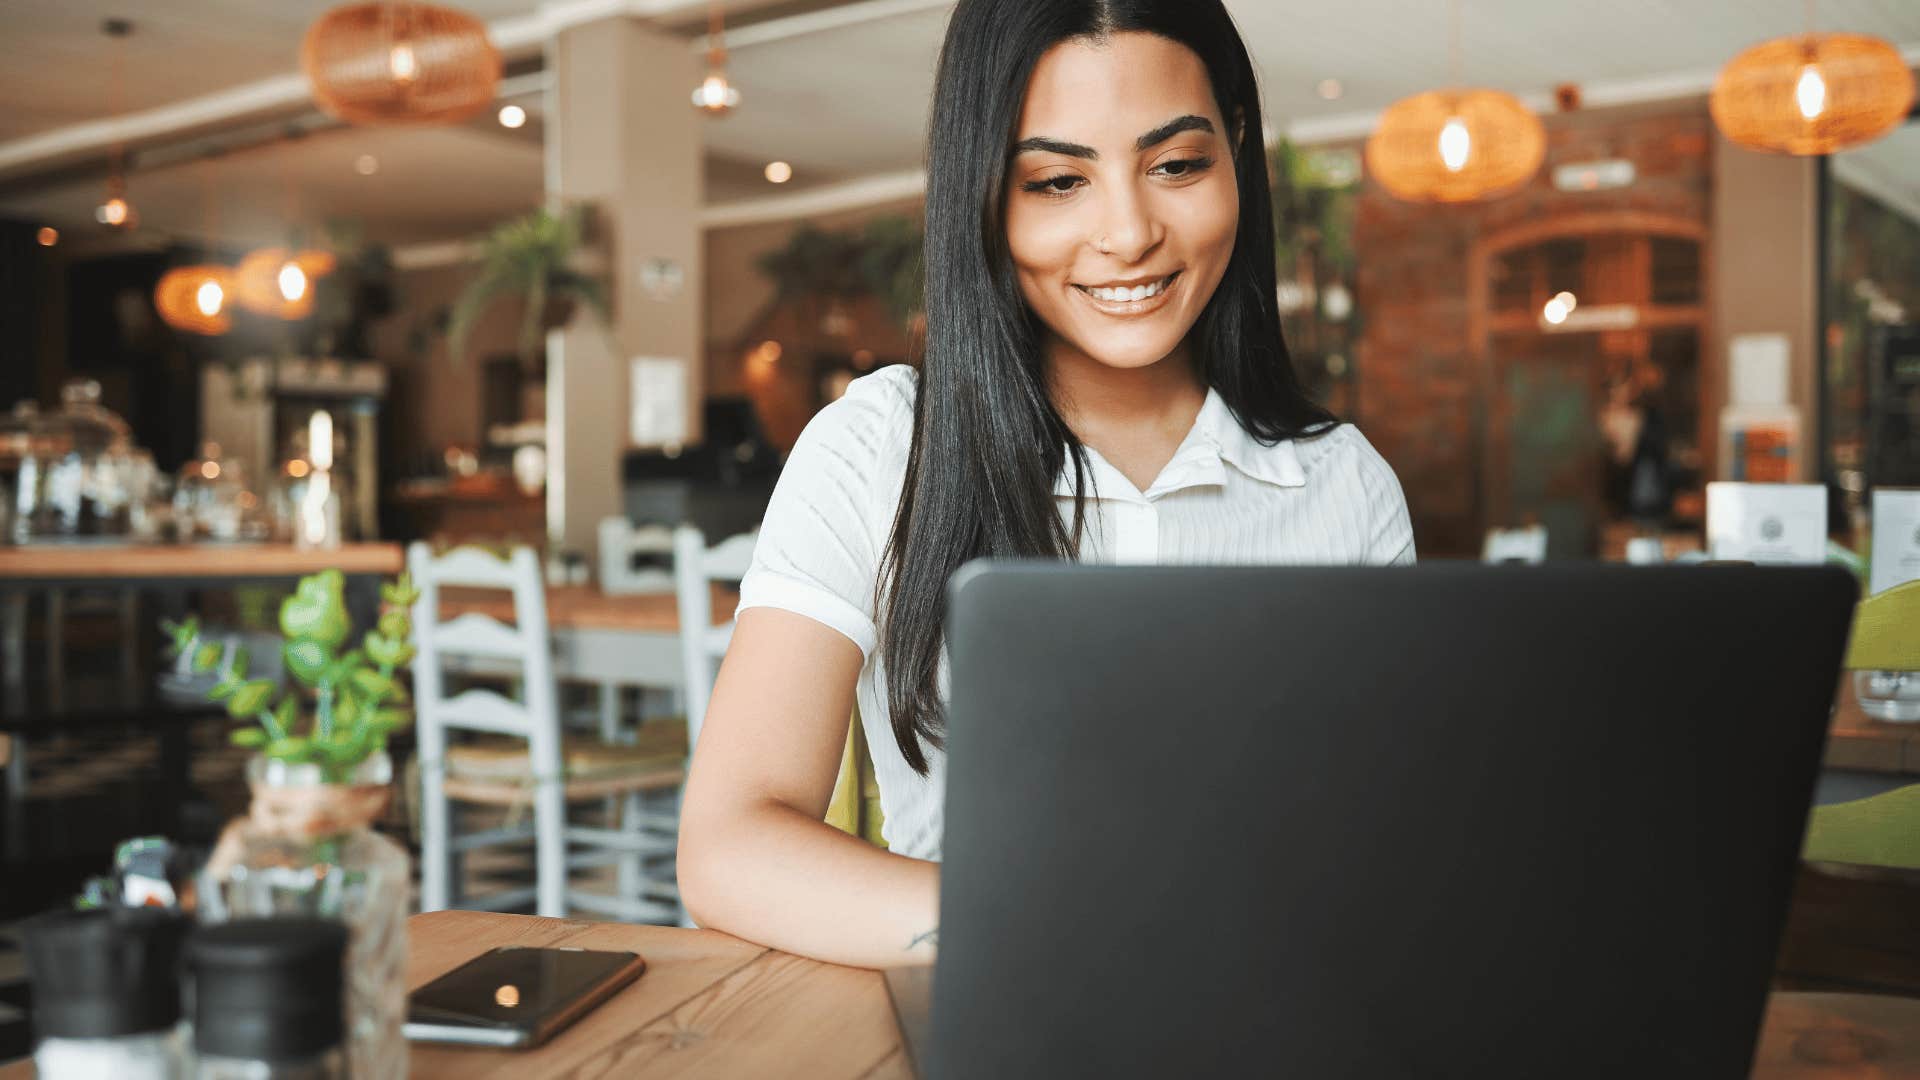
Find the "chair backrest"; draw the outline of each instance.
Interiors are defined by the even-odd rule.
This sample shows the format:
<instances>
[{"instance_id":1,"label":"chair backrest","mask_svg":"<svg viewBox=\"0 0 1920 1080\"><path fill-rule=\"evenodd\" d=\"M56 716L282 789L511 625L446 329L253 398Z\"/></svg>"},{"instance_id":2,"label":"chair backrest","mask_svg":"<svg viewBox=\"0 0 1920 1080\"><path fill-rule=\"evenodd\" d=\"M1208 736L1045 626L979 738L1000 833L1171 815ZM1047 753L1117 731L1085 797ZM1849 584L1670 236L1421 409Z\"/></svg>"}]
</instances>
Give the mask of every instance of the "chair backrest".
<instances>
[{"instance_id":1,"label":"chair backrest","mask_svg":"<svg viewBox=\"0 0 1920 1080\"><path fill-rule=\"evenodd\" d=\"M424 542L408 546L408 568L420 595L412 610L417 658L413 668L418 732L423 757L433 762L443 761L448 729L464 729L525 737L537 775L557 775L560 769L558 711L540 560L530 547L515 547L506 559L476 547L460 547L437 557ZM472 610L442 621L442 590L450 587L510 592L514 624L509 626L490 615ZM473 661L475 669L517 676L523 684L522 702L488 689L471 688L449 698L444 691L447 661Z\"/></svg>"},{"instance_id":2,"label":"chair backrest","mask_svg":"<svg viewBox=\"0 0 1920 1080\"><path fill-rule=\"evenodd\" d=\"M674 532L674 568L682 652L684 695L689 748L697 741L720 659L732 637L733 620L716 627L713 621L711 584L716 581L740 581L750 566L758 533L741 533L709 548L702 532L691 525L682 525Z\"/></svg>"},{"instance_id":3,"label":"chair backrest","mask_svg":"<svg viewBox=\"0 0 1920 1080\"><path fill-rule=\"evenodd\" d=\"M599 565L599 586L607 594L659 594L673 591L676 583L670 567L674 549L673 530L664 525L636 526L624 516L610 516L602 520L598 527Z\"/></svg>"},{"instance_id":4,"label":"chair backrest","mask_svg":"<svg viewBox=\"0 0 1920 1080\"><path fill-rule=\"evenodd\" d=\"M1920 580L1900 585L1863 599L1856 608L1855 619L1845 664L1846 668L1900 671L1920 671Z\"/></svg>"}]
</instances>

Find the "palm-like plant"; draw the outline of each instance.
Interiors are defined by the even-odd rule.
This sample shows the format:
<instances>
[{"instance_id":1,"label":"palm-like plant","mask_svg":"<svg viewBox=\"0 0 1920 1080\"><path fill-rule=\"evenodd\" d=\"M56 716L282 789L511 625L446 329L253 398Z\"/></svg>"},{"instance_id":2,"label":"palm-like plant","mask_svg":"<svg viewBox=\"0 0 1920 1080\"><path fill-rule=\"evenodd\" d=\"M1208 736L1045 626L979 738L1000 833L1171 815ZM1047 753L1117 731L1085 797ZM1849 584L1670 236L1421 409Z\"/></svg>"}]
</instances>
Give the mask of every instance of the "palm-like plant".
<instances>
[{"instance_id":1,"label":"palm-like plant","mask_svg":"<svg viewBox=\"0 0 1920 1080\"><path fill-rule=\"evenodd\" d=\"M483 265L479 276L467 285L450 310L448 329L450 355L457 361L464 360L469 336L480 315L499 297L521 295L526 302L517 346L523 361L538 351L549 323L548 304L562 300L584 302L604 323L610 318L605 282L577 267L585 224L585 207L576 205L555 213L544 207L495 227L481 242Z\"/></svg>"}]
</instances>

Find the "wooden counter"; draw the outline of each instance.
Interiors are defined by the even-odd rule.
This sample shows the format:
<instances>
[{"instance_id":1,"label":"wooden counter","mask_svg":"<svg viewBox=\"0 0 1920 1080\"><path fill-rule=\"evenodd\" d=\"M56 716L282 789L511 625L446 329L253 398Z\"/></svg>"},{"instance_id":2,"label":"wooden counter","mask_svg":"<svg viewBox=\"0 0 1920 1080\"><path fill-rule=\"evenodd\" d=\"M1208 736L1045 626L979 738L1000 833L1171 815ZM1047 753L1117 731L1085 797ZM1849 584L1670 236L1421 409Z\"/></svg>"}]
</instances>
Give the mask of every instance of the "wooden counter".
<instances>
[{"instance_id":1,"label":"wooden counter","mask_svg":"<svg viewBox=\"0 0 1920 1080\"><path fill-rule=\"evenodd\" d=\"M200 582L263 579L293 579L325 569L336 568L350 576L397 575L404 567L404 549L396 543L355 543L328 550L301 550L290 544L231 544L205 543L172 545L94 544L0 546L0 585L38 587L50 585L152 581Z\"/></svg>"}]
</instances>

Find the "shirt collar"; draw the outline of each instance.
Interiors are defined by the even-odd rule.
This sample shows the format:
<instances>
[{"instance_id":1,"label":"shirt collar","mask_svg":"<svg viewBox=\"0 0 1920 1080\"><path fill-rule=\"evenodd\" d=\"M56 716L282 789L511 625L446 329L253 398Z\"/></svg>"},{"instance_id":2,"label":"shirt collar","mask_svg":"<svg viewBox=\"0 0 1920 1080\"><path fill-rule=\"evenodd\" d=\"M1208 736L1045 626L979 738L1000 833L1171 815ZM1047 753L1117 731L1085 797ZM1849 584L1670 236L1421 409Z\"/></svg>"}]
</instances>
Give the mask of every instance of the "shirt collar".
<instances>
[{"instance_id":1,"label":"shirt collar","mask_svg":"<svg viewBox=\"0 0 1920 1080\"><path fill-rule=\"evenodd\" d=\"M1301 487L1306 481L1293 441L1284 440L1272 446L1264 445L1243 429L1217 392L1210 388L1192 429L1144 497L1149 500L1186 487L1224 485L1227 465L1251 478L1282 487ZM1093 487L1101 497L1136 497L1132 484L1090 447L1087 451ZM1073 462L1068 459L1056 479L1055 494L1070 497L1075 493Z\"/></svg>"}]
</instances>

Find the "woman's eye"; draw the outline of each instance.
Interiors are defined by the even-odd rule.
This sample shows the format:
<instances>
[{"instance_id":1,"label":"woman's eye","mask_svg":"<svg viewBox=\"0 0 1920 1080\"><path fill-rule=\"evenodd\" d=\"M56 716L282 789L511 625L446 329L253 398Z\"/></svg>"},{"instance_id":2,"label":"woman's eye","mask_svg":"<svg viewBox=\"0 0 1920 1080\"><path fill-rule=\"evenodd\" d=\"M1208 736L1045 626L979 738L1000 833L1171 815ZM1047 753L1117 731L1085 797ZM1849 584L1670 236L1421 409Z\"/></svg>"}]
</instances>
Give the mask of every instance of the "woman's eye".
<instances>
[{"instance_id":1,"label":"woman's eye","mask_svg":"<svg viewBox=\"0 0 1920 1080\"><path fill-rule=\"evenodd\" d=\"M1052 197L1062 197L1069 194L1083 182L1084 178L1071 174L1061 175L1027 182L1022 185L1024 191Z\"/></svg>"},{"instance_id":2,"label":"woman's eye","mask_svg":"<svg viewBox=\"0 0 1920 1080\"><path fill-rule=\"evenodd\" d=\"M1157 167L1156 171L1167 177L1176 179L1194 176L1210 168L1213 163L1210 158L1200 157L1189 159L1178 159L1166 162Z\"/></svg>"}]
</instances>

